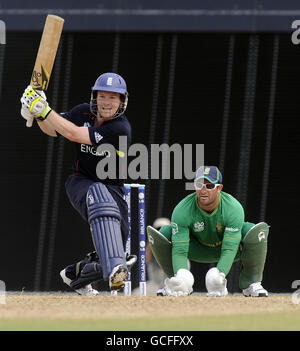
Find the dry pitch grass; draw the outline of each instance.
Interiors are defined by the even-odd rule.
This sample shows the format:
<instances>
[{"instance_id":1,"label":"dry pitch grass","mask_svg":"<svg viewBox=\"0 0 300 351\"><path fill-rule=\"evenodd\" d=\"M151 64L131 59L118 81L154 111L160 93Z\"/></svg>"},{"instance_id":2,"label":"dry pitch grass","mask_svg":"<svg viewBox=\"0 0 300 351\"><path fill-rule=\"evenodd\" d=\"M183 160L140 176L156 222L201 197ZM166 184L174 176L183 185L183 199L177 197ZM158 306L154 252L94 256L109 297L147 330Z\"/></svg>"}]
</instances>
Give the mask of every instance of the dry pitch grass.
<instances>
[{"instance_id":1,"label":"dry pitch grass","mask_svg":"<svg viewBox=\"0 0 300 351\"><path fill-rule=\"evenodd\" d=\"M7 330L154 330L300 330L300 304L294 304L290 296L270 296L266 298L246 298L242 296L228 296L224 298L209 298L205 296L174 297L138 296L112 296L102 295L91 297L72 295L34 295L6 295L6 304L0 305L0 330Z\"/></svg>"},{"instance_id":2,"label":"dry pitch grass","mask_svg":"<svg viewBox=\"0 0 300 351\"><path fill-rule=\"evenodd\" d=\"M157 318L162 317L210 316L215 315L242 314L265 312L293 312L298 311L300 316L300 304L297 305L293 304L290 296L277 296L265 298L246 298L242 296L231 296L224 298L209 298L205 296L175 297L161 297L151 296L147 297L135 296L130 297L122 296L110 296L102 295L91 297L72 295L8 295L6 298L6 304L1 306L1 318L45 318L49 319L66 318L81 318L85 319L94 318L114 318L117 314L119 318L135 318L152 316Z\"/></svg>"}]
</instances>

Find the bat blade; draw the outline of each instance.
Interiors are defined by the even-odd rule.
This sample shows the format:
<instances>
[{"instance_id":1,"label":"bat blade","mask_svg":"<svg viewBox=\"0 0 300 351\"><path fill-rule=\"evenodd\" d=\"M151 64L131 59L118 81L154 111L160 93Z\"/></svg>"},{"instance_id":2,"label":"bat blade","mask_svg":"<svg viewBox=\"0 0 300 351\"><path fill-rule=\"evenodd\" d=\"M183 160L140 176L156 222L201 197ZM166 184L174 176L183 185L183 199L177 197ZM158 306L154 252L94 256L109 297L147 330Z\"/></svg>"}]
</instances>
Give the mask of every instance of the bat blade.
<instances>
[{"instance_id":1,"label":"bat blade","mask_svg":"<svg viewBox=\"0 0 300 351\"><path fill-rule=\"evenodd\" d=\"M52 70L54 63L61 35L64 23L64 19L58 16L54 15L48 15L45 23L37 55L36 60L31 78L30 84L34 89L47 91L48 87Z\"/></svg>"}]
</instances>

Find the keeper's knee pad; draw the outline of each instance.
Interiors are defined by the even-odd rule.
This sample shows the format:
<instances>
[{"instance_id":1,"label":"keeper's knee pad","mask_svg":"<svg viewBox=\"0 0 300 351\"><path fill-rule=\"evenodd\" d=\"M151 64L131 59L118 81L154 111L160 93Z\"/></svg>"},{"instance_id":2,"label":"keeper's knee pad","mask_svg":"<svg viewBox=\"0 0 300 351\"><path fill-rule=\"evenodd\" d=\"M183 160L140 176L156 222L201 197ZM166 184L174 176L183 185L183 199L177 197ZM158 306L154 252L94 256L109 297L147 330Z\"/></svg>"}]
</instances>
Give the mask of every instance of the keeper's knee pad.
<instances>
[{"instance_id":1,"label":"keeper's knee pad","mask_svg":"<svg viewBox=\"0 0 300 351\"><path fill-rule=\"evenodd\" d=\"M165 226L163 230L163 235L161 232L150 226L147 226L147 234L150 247L153 254L158 264L164 272L168 277L173 277L174 273L172 265L172 254L171 233L171 226Z\"/></svg>"},{"instance_id":2,"label":"keeper's knee pad","mask_svg":"<svg viewBox=\"0 0 300 351\"><path fill-rule=\"evenodd\" d=\"M269 225L264 222L260 222L260 223L253 225L245 235L242 241L242 248L241 259L243 267L240 276L240 288L243 289L247 288L251 283L258 282L262 282L263 273L267 252L267 243L269 232Z\"/></svg>"}]
</instances>

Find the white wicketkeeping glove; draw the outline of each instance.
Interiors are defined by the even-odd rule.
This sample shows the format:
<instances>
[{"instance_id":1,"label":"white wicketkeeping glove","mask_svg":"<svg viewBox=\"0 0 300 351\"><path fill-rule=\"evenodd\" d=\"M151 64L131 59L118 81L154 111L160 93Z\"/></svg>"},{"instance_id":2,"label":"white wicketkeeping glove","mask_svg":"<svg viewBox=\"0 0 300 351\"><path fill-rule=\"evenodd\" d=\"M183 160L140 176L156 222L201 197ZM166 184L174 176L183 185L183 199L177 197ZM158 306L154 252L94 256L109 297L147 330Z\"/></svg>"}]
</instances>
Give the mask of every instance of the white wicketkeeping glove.
<instances>
[{"instance_id":1,"label":"white wicketkeeping glove","mask_svg":"<svg viewBox=\"0 0 300 351\"><path fill-rule=\"evenodd\" d=\"M226 288L227 282L227 281L225 277L225 274L219 271L218 268L214 267L214 268L209 269L207 273L205 278L205 282L207 290L208 291L207 296L224 296L228 295L227 286Z\"/></svg>"},{"instance_id":2,"label":"white wicketkeeping glove","mask_svg":"<svg viewBox=\"0 0 300 351\"><path fill-rule=\"evenodd\" d=\"M21 98L22 107L21 112L22 117L27 120L26 126L31 127L32 123L32 117L40 119L38 120L43 120L47 117L51 110L46 99L46 96L44 92L40 90L35 90L29 85L25 90ZM30 113L31 117L28 117Z\"/></svg>"},{"instance_id":3,"label":"white wicketkeeping glove","mask_svg":"<svg viewBox=\"0 0 300 351\"><path fill-rule=\"evenodd\" d=\"M185 296L190 295L193 291L194 278L192 273L189 271L185 269L179 269L175 276L170 278L165 279L165 290L167 295L170 296Z\"/></svg>"}]
</instances>

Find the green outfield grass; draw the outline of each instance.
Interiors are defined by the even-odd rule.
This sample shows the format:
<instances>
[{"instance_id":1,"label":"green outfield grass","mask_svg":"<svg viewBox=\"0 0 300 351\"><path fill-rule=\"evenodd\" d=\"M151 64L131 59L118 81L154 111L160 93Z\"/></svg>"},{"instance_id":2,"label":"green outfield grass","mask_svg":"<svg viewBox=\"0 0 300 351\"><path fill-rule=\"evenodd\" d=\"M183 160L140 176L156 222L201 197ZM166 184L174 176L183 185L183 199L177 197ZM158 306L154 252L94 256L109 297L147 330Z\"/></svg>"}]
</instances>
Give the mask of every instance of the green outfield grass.
<instances>
[{"instance_id":1,"label":"green outfield grass","mask_svg":"<svg viewBox=\"0 0 300 351\"><path fill-rule=\"evenodd\" d=\"M167 331L230 331L234 330L243 331L247 330L252 331L300 331L300 312L294 313L271 312L273 313L267 313L228 315L221 315L197 317L165 318L118 318L114 319L110 318L84 319L59 319L55 320L35 319L28 319L6 320L0 319L0 330L5 331L81 331L122 331L126 330L130 331L158 331L162 330Z\"/></svg>"}]
</instances>

